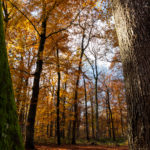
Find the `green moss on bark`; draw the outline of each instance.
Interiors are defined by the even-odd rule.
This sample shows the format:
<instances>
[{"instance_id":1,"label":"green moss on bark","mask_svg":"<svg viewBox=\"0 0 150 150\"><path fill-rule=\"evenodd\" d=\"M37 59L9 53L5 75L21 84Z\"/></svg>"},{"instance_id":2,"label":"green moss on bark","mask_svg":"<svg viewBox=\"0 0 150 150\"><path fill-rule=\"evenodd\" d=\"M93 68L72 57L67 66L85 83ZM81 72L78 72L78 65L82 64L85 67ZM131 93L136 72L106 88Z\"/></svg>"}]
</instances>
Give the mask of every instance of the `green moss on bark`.
<instances>
[{"instance_id":1,"label":"green moss on bark","mask_svg":"<svg viewBox=\"0 0 150 150\"><path fill-rule=\"evenodd\" d=\"M16 108L15 104L13 91L12 84L9 67L8 62L6 46L5 41L3 24L2 11L2 4L1 6L2 1L0 0L0 150L24 150L21 134L18 122L18 116L17 118Z\"/></svg>"}]
</instances>

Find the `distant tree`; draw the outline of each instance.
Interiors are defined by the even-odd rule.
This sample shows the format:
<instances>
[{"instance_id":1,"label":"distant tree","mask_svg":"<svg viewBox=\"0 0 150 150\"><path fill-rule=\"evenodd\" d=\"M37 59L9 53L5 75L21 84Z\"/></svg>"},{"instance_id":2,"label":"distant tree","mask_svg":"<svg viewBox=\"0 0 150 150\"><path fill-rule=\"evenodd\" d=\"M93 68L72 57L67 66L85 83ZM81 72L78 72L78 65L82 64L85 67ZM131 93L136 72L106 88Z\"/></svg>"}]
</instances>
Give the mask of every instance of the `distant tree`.
<instances>
[{"instance_id":1,"label":"distant tree","mask_svg":"<svg viewBox=\"0 0 150 150\"><path fill-rule=\"evenodd\" d=\"M96 115L95 117L96 119L96 140L98 140L100 136L99 135L99 114L98 109L99 111L98 96L98 78L100 74L99 70L98 69L98 59L100 59L100 53L99 55L100 50L99 49L95 49L93 46L89 51L90 51L90 55L93 56L94 59L93 62L89 59L87 55L85 55L87 59L89 64L90 64L92 71L94 79L95 85L94 84L95 100L95 105L96 103L95 107Z\"/></svg>"},{"instance_id":2,"label":"distant tree","mask_svg":"<svg viewBox=\"0 0 150 150\"><path fill-rule=\"evenodd\" d=\"M89 142L89 129L88 116L88 111L87 98L87 92L86 81L83 73L84 88L84 90L85 94L84 92L85 96L85 119L86 121L85 122L86 134L86 138Z\"/></svg>"},{"instance_id":3,"label":"distant tree","mask_svg":"<svg viewBox=\"0 0 150 150\"><path fill-rule=\"evenodd\" d=\"M150 148L150 108L149 110L150 102L150 1L148 0L112 0L112 5L113 11L119 43L122 62L125 82L126 94L127 107L128 111L129 135L129 149L134 150L142 150L140 149L149 150Z\"/></svg>"},{"instance_id":4,"label":"distant tree","mask_svg":"<svg viewBox=\"0 0 150 150\"><path fill-rule=\"evenodd\" d=\"M90 19L91 22L86 21L88 20L81 20L82 14L80 14L78 18L78 22L79 28L81 31L81 41L79 50L80 56L79 55L80 59L79 60L77 77L75 87L76 85L75 89L74 100L74 119L73 123L72 138L72 144L76 144L76 133L78 117L78 93L80 78L82 70L82 66L84 53L87 48L88 47L90 42L92 38L92 29L93 31L95 21L92 19ZM86 15L85 19L87 17ZM82 25L81 23L82 21ZM83 15L84 17L84 14Z\"/></svg>"},{"instance_id":5,"label":"distant tree","mask_svg":"<svg viewBox=\"0 0 150 150\"><path fill-rule=\"evenodd\" d=\"M0 149L7 150L23 150L24 148L19 127L18 119L17 115L16 110L14 95L13 91L11 78L8 61L5 40L3 24L2 1L0 0Z\"/></svg>"}]
</instances>

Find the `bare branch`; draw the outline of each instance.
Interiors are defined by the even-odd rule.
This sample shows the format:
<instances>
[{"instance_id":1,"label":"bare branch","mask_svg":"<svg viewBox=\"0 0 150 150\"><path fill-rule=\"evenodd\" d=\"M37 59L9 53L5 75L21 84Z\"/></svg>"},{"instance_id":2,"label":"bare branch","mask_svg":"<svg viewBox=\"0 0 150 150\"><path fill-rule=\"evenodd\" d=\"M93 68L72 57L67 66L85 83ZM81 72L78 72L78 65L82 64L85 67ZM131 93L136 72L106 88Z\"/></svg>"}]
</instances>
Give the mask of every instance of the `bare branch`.
<instances>
[{"instance_id":1,"label":"bare branch","mask_svg":"<svg viewBox=\"0 0 150 150\"><path fill-rule=\"evenodd\" d=\"M87 48L89 44L92 37L91 38L92 31L94 24L94 22L93 22L91 27L90 30L88 40L86 46L85 45L84 50Z\"/></svg>"}]
</instances>

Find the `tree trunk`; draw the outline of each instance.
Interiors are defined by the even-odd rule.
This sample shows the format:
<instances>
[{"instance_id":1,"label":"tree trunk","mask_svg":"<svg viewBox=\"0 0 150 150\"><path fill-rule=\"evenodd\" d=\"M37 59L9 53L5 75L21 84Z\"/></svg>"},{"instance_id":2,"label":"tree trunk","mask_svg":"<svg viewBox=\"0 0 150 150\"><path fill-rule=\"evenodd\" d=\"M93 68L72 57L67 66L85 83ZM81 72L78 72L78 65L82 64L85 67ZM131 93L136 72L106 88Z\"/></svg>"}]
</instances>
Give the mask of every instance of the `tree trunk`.
<instances>
[{"instance_id":1,"label":"tree trunk","mask_svg":"<svg viewBox=\"0 0 150 150\"><path fill-rule=\"evenodd\" d=\"M82 69L82 60L84 52L84 49L81 49L81 53L79 63L78 69L78 73L76 83L75 91L74 104L74 117L73 124L73 128L72 132L73 130L72 137L72 144L76 144L76 134L77 128L78 114L78 90L80 78L81 73Z\"/></svg>"},{"instance_id":2,"label":"tree trunk","mask_svg":"<svg viewBox=\"0 0 150 150\"><path fill-rule=\"evenodd\" d=\"M122 135L124 138L124 127L123 118L122 109L120 109L120 117L121 127Z\"/></svg>"},{"instance_id":3,"label":"tree trunk","mask_svg":"<svg viewBox=\"0 0 150 150\"><path fill-rule=\"evenodd\" d=\"M113 13L115 21L116 27L119 43L124 75L126 92L126 97L128 113L128 117L129 147L132 150L150 150L150 107L149 109L150 103L150 0L112 0L113 8Z\"/></svg>"},{"instance_id":4,"label":"tree trunk","mask_svg":"<svg viewBox=\"0 0 150 150\"><path fill-rule=\"evenodd\" d=\"M89 129L88 120L88 116L87 103L87 97L86 84L84 76L83 77L84 83L85 97L85 112L86 124L85 123L86 129L86 137L88 141L89 139Z\"/></svg>"},{"instance_id":5,"label":"tree trunk","mask_svg":"<svg viewBox=\"0 0 150 150\"><path fill-rule=\"evenodd\" d=\"M114 121L113 120L112 113L110 103L110 99L109 92L108 88L106 92L106 97L107 107L109 111L109 116L110 122L108 122L112 124L110 126L112 130L113 141L117 140L116 139L115 134Z\"/></svg>"},{"instance_id":6,"label":"tree trunk","mask_svg":"<svg viewBox=\"0 0 150 150\"><path fill-rule=\"evenodd\" d=\"M124 128L123 115L121 103L119 100L119 94L118 97L118 102L119 106L120 118L121 127L122 133L123 138L124 136Z\"/></svg>"},{"instance_id":7,"label":"tree trunk","mask_svg":"<svg viewBox=\"0 0 150 150\"><path fill-rule=\"evenodd\" d=\"M66 96L64 96L63 99L63 111L62 118L63 116L62 122L62 126L63 128L62 133L62 137L65 138L65 131L66 117L66 112L65 114L66 110L66 105L65 107L66 103ZM66 81L64 87L65 85L64 89L66 93L67 87L67 83Z\"/></svg>"},{"instance_id":8,"label":"tree trunk","mask_svg":"<svg viewBox=\"0 0 150 150\"><path fill-rule=\"evenodd\" d=\"M77 126L76 133L77 138L78 137L80 137L80 126L81 122L80 117L80 112L78 111Z\"/></svg>"},{"instance_id":9,"label":"tree trunk","mask_svg":"<svg viewBox=\"0 0 150 150\"><path fill-rule=\"evenodd\" d=\"M79 79L79 75L78 75L76 83L75 95L74 102L74 117L73 124L72 137L72 144L76 144L76 137L77 127L78 113L78 93Z\"/></svg>"},{"instance_id":10,"label":"tree trunk","mask_svg":"<svg viewBox=\"0 0 150 150\"><path fill-rule=\"evenodd\" d=\"M53 135L53 121L51 121L50 128L50 137L54 136Z\"/></svg>"},{"instance_id":11,"label":"tree trunk","mask_svg":"<svg viewBox=\"0 0 150 150\"><path fill-rule=\"evenodd\" d=\"M57 74L58 78L57 89L57 103L56 108L57 106L57 144L60 145L61 144L60 137L61 136L60 131L60 107L59 109L60 101L60 84L61 76L60 71L59 56L59 49L57 49Z\"/></svg>"},{"instance_id":12,"label":"tree trunk","mask_svg":"<svg viewBox=\"0 0 150 150\"><path fill-rule=\"evenodd\" d=\"M12 86L12 82L10 72L8 61L6 46L5 41L4 30L3 26L2 9L2 5L1 7L2 1L0 0L0 149L7 150L23 150L24 148L18 121L18 118L16 110L15 100Z\"/></svg>"},{"instance_id":13,"label":"tree trunk","mask_svg":"<svg viewBox=\"0 0 150 150\"><path fill-rule=\"evenodd\" d=\"M92 138L95 139L95 134L94 121L94 114L93 101L93 96L91 94L90 98L91 104L91 119L92 133Z\"/></svg>"},{"instance_id":14,"label":"tree trunk","mask_svg":"<svg viewBox=\"0 0 150 150\"><path fill-rule=\"evenodd\" d=\"M97 82L98 78L96 76L95 81L95 96L96 110L96 140L100 139L99 138L99 121L98 108L98 97L97 93L98 95L97 90Z\"/></svg>"},{"instance_id":15,"label":"tree trunk","mask_svg":"<svg viewBox=\"0 0 150 150\"><path fill-rule=\"evenodd\" d=\"M111 140L111 130L110 117L107 103L107 99L106 101L106 116L107 120L108 130L109 137Z\"/></svg>"},{"instance_id":16,"label":"tree trunk","mask_svg":"<svg viewBox=\"0 0 150 150\"><path fill-rule=\"evenodd\" d=\"M27 122L26 137L26 148L30 149L34 149L34 127L36 112L37 105L38 101L39 89L40 76L42 71L43 62L42 57L44 49L44 47L46 39L46 20L44 19L42 23L42 31L39 48L38 51L38 56L36 64L36 69L34 77L34 81L32 90L32 94L30 106Z\"/></svg>"},{"instance_id":17,"label":"tree trunk","mask_svg":"<svg viewBox=\"0 0 150 150\"><path fill-rule=\"evenodd\" d=\"M71 137L70 139L71 135L70 132L71 134L71 131L73 122L74 121L70 120L69 119L68 126L67 138L70 142ZM72 112L72 108L71 107L70 112Z\"/></svg>"},{"instance_id":18,"label":"tree trunk","mask_svg":"<svg viewBox=\"0 0 150 150\"><path fill-rule=\"evenodd\" d=\"M97 88L98 78L98 74L97 61L97 57L95 54L94 58L95 56L95 76L94 74L95 80L95 96L96 110L96 140L99 140L99 120L98 107L99 107L98 104L98 88L97 90L98 86Z\"/></svg>"}]
</instances>

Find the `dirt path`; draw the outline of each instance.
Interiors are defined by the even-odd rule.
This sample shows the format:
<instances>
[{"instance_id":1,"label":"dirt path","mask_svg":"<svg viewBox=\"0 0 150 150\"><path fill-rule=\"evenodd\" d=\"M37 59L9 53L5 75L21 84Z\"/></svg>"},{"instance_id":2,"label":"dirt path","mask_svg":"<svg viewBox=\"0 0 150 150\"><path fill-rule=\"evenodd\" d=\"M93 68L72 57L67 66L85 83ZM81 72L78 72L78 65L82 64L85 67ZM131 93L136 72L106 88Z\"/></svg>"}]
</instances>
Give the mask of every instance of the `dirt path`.
<instances>
[{"instance_id":1,"label":"dirt path","mask_svg":"<svg viewBox=\"0 0 150 150\"><path fill-rule=\"evenodd\" d=\"M121 146L117 147L113 146L91 146L93 145L89 146L85 146L77 145L76 146L72 145L66 145L62 146L36 146L37 150L128 150L128 147L126 146Z\"/></svg>"}]
</instances>

